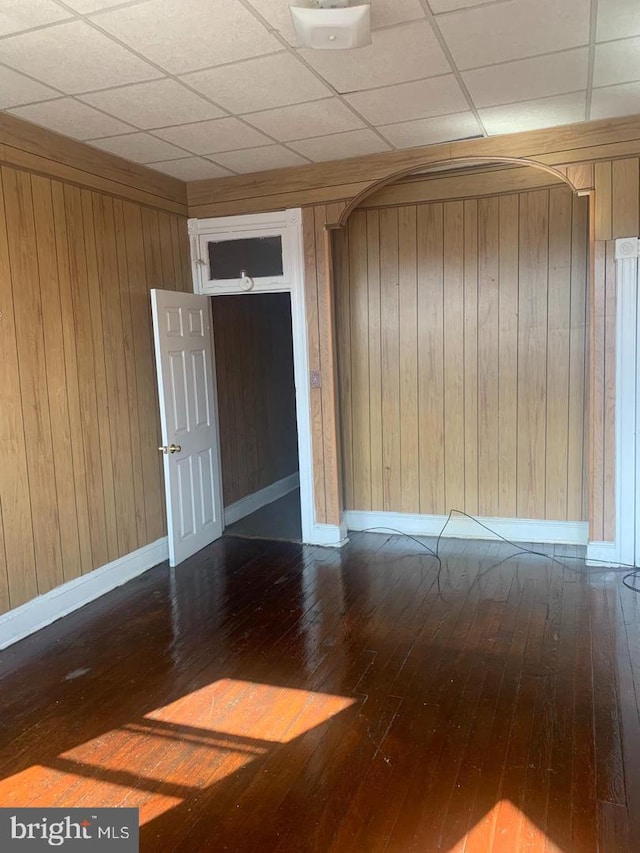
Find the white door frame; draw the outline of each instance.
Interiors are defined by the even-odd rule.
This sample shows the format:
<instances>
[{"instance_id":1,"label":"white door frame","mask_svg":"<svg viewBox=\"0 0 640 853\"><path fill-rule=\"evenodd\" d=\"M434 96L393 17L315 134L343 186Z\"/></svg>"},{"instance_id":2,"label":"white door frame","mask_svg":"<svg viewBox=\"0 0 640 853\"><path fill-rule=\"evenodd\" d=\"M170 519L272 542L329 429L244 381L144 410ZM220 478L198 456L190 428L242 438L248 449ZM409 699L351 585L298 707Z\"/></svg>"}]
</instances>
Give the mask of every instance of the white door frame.
<instances>
[{"instance_id":1,"label":"white door frame","mask_svg":"<svg viewBox=\"0 0 640 853\"><path fill-rule=\"evenodd\" d=\"M304 259L301 208L277 212L204 219L192 219L188 221L191 249L192 271L194 292L213 296L243 293L266 293L289 292L291 301L292 332L300 483L302 538L303 543L339 547L347 540L344 525L321 524L316 521L315 507L311 420L311 404L304 274ZM201 257L201 237L231 235L250 237L259 232L258 236L263 236L266 229L282 235L285 271L283 276L269 280L262 279L249 291L244 291L239 282L207 282L205 259Z\"/></svg>"},{"instance_id":2,"label":"white door frame","mask_svg":"<svg viewBox=\"0 0 640 853\"><path fill-rule=\"evenodd\" d=\"M615 564L640 565L640 501L636 493L640 485L640 436L636 436L636 424L640 424L640 372L637 365L638 352L639 312L638 288L640 268L640 239L636 237L616 239L615 244L616 312L616 345L615 434L616 448L615 525L616 533L614 542L589 542L587 550L587 562L591 564Z\"/></svg>"}]
</instances>

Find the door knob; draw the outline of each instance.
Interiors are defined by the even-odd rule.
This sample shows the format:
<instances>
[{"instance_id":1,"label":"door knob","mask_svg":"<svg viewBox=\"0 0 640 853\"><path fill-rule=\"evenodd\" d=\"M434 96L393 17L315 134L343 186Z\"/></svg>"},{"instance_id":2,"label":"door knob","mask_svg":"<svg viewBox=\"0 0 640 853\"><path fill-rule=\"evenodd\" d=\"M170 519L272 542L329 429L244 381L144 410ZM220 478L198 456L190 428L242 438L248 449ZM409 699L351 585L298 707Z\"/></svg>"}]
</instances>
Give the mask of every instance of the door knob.
<instances>
[{"instance_id":1,"label":"door knob","mask_svg":"<svg viewBox=\"0 0 640 853\"><path fill-rule=\"evenodd\" d=\"M173 454L181 451L182 449L181 445L172 444L168 446L162 446L157 449L165 454Z\"/></svg>"}]
</instances>

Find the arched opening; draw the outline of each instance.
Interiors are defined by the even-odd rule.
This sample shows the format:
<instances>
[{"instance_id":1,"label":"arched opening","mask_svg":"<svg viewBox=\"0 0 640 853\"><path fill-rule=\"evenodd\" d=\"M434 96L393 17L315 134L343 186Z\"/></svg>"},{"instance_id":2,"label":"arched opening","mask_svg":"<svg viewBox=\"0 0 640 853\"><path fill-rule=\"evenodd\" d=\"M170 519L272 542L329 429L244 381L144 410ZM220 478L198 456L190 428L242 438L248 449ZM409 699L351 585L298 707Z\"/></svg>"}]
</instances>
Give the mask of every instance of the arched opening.
<instances>
[{"instance_id":1,"label":"arched opening","mask_svg":"<svg viewBox=\"0 0 640 853\"><path fill-rule=\"evenodd\" d=\"M573 181L566 170L519 158L455 158L404 170L374 182L345 207L330 236L334 265L338 379L341 421L343 496L347 527L357 529L385 525L427 534L438 531L450 510L457 509L493 523L493 529L512 538L587 544L589 509L589 324L591 293L590 188ZM457 522L459 535L483 533L468 523Z\"/></svg>"},{"instance_id":2,"label":"arched opening","mask_svg":"<svg viewBox=\"0 0 640 853\"><path fill-rule=\"evenodd\" d=\"M593 188L574 183L570 178L566 169L556 168L539 161L522 158L498 157L482 156L476 157L449 158L442 160L427 162L422 166L413 165L405 169L397 170L392 173L374 181L351 200L345 207L334 227L342 227L348 219L352 211L362 205L366 199L386 186L393 184L405 178L420 174L425 175L451 171L466 170L475 168L508 166L521 167L528 167L545 172L554 178L565 183L572 191L584 193Z\"/></svg>"}]
</instances>

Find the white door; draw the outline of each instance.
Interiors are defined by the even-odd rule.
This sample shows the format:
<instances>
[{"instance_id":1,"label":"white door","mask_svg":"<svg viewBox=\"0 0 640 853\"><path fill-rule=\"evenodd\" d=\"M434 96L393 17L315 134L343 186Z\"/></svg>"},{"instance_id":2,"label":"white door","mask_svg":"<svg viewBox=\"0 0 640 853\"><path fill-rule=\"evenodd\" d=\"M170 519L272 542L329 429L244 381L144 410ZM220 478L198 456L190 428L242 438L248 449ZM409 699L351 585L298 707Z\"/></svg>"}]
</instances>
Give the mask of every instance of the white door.
<instances>
[{"instance_id":1,"label":"white door","mask_svg":"<svg viewBox=\"0 0 640 853\"><path fill-rule=\"evenodd\" d=\"M206 296L153 289L151 293L162 433L166 497L170 565L175 566L222 535L223 525L219 446L210 298Z\"/></svg>"}]
</instances>

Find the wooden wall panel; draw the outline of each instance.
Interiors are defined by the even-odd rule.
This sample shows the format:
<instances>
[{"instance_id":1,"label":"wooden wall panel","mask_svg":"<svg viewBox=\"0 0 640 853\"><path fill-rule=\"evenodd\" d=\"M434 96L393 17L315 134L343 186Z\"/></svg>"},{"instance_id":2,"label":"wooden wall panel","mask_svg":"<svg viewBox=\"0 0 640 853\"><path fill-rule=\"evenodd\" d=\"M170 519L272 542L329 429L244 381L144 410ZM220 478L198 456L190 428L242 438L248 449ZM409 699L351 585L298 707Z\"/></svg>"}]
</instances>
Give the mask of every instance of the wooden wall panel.
<instances>
[{"instance_id":1,"label":"wooden wall panel","mask_svg":"<svg viewBox=\"0 0 640 853\"><path fill-rule=\"evenodd\" d=\"M398 281L398 327L403 330L399 346L400 435L400 472L401 504L405 512L413 512L419 504L419 485L417 468L414 463L419 451L418 406L417 319L417 234L416 211L413 207L398 210L398 254L399 258Z\"/></svg>"},{"instance_id":2,"label":"wooden wall panel","mask_svg":"<svg viewBox=\"0 0 640 853\"><path fill-rule=\"evenodd\" d=\"M368 327L370 431L371 499L371 505L381 505L383 501L383 484L384 480L382 464L382 389L381 380L382 362L381 331L382 327L380 273L380 219L378 211L371 211L366 214L367 230L367 253ZM343 289L340 278L337 283L338 292ZM347 456L343 453L344 458L348 460Z\"/></svg>"},{"instance_id":3,"label":"wooden wall panel","mask_svg":"<svg viewBox=\"0 0 640 853\"><path fill-rule=\"evenodd\" d=\"M371 428L369 416L368 289L367 283L368 267L366 230L367 224L366 213L359 212L349 221L349 242L353 241L355 248L349 255L349 280L357 283L353 290L353 304L351 300L351 289L344 288L349 306L340 305L342 309L347 308L350 327L346 342L345 364L350 364L349 372L351 392L350 409L345 421L364 440L353 445L353 454L349 468L349 479L354 501L366 508L371 505L370 436Z\"/></svg>"},{"instance_id":4,"label":"wooden wall panel","mask_svg":"<svg viewBox=\"0 0 640 853\"><path fill-rule=\"evenodd\" d=\"M637 157L613 161L611 165L612 171L612 199L616 200L612 207L612 238L637 236L639 232L640 159Z\"/></svg>"},{"instance_id":5,"label":"wooden wall panel","mask_svg":"<svg viewBox=\"0 0 640 853\"><path fill-rule=\"evenodd\" d=\"M343 343L343 357L338 365L338 408L340 415L340 447L351 446L352 426L352 415L351 360L349 287L337 287L336 292L336 321L337 335ZM333 244L335 275L336 282L349 282L349 227L335 232L332 236L334 240ZM353 499L353 467L351 459L347 460L343 458L341 470L344 494L351 503Z\"/></svg>"},{"instance_id":6,"label":"wooden wall panel","mask_svg":"<svg viewBox=\"0 0 640 853\"><path fill-rule=\"evenodd\" d=\"M478 514L478 445L477 436L478 414L478 289L478 203L475 198L464 201L464 376L464 449L465 505L469 514Z\"/></svg>"},{"instance_id":7,"label":"wooden wall panel","mask_svg":"<svg viewBox=\"0 0 640 853\"><path fill-rule=\"evenodd\" d=\"M47 401L50 413L51 434L59 524L63 578L67 581L79 576L82 572L78 523L78 503L76 496L72 453L57 451L71 446L71 437L64 347L59 345L63 338L63 330L52 191L51 182L44 178L32 176L32 189L35 232L37 236L37 252L45 350Z\"/></svg>"},{"instance_id":8,"label":"wooden wall panel","mask_svg":"<svg viewBox=\"0 0 640 853\"><path fill-rule=\"evenodd\" d=\"M2 575L6 580L0 581L1 604L5 610L23 603L37 595L38 590L35 560L31 498L27 468L27 456L21 394L16 323L14 317L14 298L19 298L11 273L5 208L3 203L0 208L0 316L2 329L0 336L0 354L2 367L0 387L0 479L0 506L2 510L3 536L4 541ZM0 186L4 195L5 173L0 169Z\"/></svg>"},{"instance_id":9,"label":"wooden wall panel","mask_svg":"<svg viewBox=\"0 0 640 853\"><path fill-rule=\"evenodd\" d=\"M188 256L181 253L179 239L186 231L185 217L143 209L138 204L2 165L0 195L0 355L3 367L0 377L0 571L0 610L5 611L159 538L165 531L164 494L157 449L159 438L156 380L151 344L150 286L184 289L189 279ZM145 220L159 236L150 242L142 226Z\"/></svg>"},{"instance_id":10,"label":"wooden wall panel","mask_svg":"<svg viewBox=\"0 0 640 853\"><path fill-rule=\"evenodd\" d=\"M383 498L383 509L388 510L402 506L401 487L401 435L400 412L400 355L398 295L399 282L398 214L396 209L388 209L380 212L380 265L381 299L381 380ZM356 250L355 243L349 244L352 252ZM354 436L354 442L360 441L360 436ZM358 479L354 468L354 482Z\"/></svg>"},{"instance_id":11,"label":"wooden wall panel","mask_svg":"<svg viewBox=\"0 0 640 853\"><path fill-rule=\"evenodd\" d=\"M350 322L339 322L339 364L351 387L350 431L343 433L345 466L359 488L352 491L346 508L441 514L455 508L477 515L565 520L584 519L583 480L585 397L586 215L587 199L575 198L565 187L515 194L354 212L350 222L348 243L343 246L350 259L338 288L349 292L339 305L350 313ZM371 256L378 256L373 289L380 288L382 369L374 374L368 343L378 335L361 327L371 316ZM383 472L384 488L380 495L372 488L376 467ZM367 379L377 396L352 389ZM377 215L380 230L365 227L366 218ZM416 471L419 493L411 492L413 482L406 472Z\"/></svg>"},{"instance_id":12,"label":"wooden wall panel","mask_svg":"<svg viewBox=\"0 0 640 853\"><path fill-rule=\"evenodd\" d=\"M72 276L64 190L64 186L58 182L51 182L51 188L58 274L60 289L60 301L65 369L65 379L69 408L69 450L73 465L73 478L80 552L80 574L91 570L94 565L92 551L86 468L83 435L83 426L79 378L78 358Z\"/></svg>"},{"instance_id":13,"label":"wooden wall panel","mask_svg":"<svg viewBox=\"0 0 640 853\"><path fill-rule=\"evenodd\" d=\"M443 356L444 312L443 251L444 244L443 225L443 204L420 205L417 210L418 330L417 358L419 366L418 383L419 453L418 457L420 492L419 513L444 513L445 502L444 441L444 360ZM373 507L373 509L390 509L400 511L395 507Z\"/></svg>"},{"instance_id":14,"label":"wooden wall panel","mask_svg":"<svg viewBox=\"0 0 640 853\"><path fill-rule=\"evenodd\" d=\"M518 363L519 367L518 422L519 426L518 447L517 516L525 518L545 518L546 421L548 401L546 385L548 365L547 338L548 261L549 245L549 192L533 192L522 194L520 208L520 245L518 323Z\"/></svg>"},{"instance_id":15,"label":"wooden wall panel","mask_svg":"<svg viewBox=\"0 0 640 853\"><path fill-rule=\"evenodd\" d=\"M444 205L444 225L443 268L444 272L443 337L443 383L446 390L444 402L444 468L448 474L445 481L445 506L458 506L464 503L465 486L464 469L464 335L460 333L464 326L464 202L453 202ZM414 469L415 453L412 461L407 454L406 464ZM419 371L414 351L415 371Z\"/></svg>"},{"instance_id":16,"label":"wooden wall panel","mask_svg":"<svg viewBox=\"0 0 640 853\"><path fill-rule=\"evenodd\" d=\"M497 516L499 511L499 469L496 463L499 457L499 219L499 197L479 199L478 206L478 360L477 368L478 400L478 486L479 495L478 514L485 516Z\"/></svg>"},{"instance_id":17,"label":"wooden wall panel","mask_svg":"<svg viewBox=\"0 0 640 853\"><path fill-rule=\"evenodd\" d=\"M318 256L323 248L317 245L317 236L314 209L308 208L303 211L303 234L307 323L309 367L310 374L318 374L322 379L320 340L318 294ZM327 517L326 509L324 449L324 431L321 388L311 387L310 411L312 438L312 455L316 519L323 523Z\"/></svg>"},{"instance_id":18,"label":"wooden wall panel","mask_svg":"<svg viewBox=\"0 0 640 853\"><path fill-rule=\"evenodd\" d=\"M311 388L311 421L316 523L340 524L342 496L343 461L340 454L339 437L341 428L338 401L337 365L335 331L337 324L334 305L335 293L335 269L330 266L331 258L330 246L331 232L325 226L338 220L344 208L342 202L303 209L302 224L303 234L309 370L317 373L320 386Z\"/></svg>"},{"instance_id":19,"label":"wooden wall panel","mask_svg":"<svg viewBox=\"0 0 640 853\"><path fill-rule=\"evenodd\" d=\"M568 422L570 397L569 392L571 322L570 318L571 298L571 258L573 197L567 192L550 193L549 206L549 233L547 353L548 363L546 390L547 401L545 494L546 516L550 518L567 517L568 488L569 482L567 477L569 433L565 426Z\"/></svg>"},{"instance_id":20,"label":"wooden wall panel","mask_svg":"<svg viewBox=\"0 0 640 853\"><path fill-rule=\"evenodd\" d=\"M28 476L31 495L31 511L33 515L33 537L39 594L48 591L63 581L57 497L55 487L55 475L50 415L47 396L41 392L47 388L42 306L40 294L36 237L30 175L3 167L3 182L11 274L14 286L14 310Z\"/></svg>"},{"instance_id":21,"label":"wooden wall panel","mask_svg":"<svg viewBox=\"0 0 640 853\"><path fill-rule=\"evenodd\" d=\"M499 261L498 390L498 516L514 518L517 514L517 487L518 423L517 403L518 391L518 362L517 355L519 276L519 234L520 198L516 194L499 198Z\"/></svg>"},{"instance_id":22,"label":"wooden wall panel","mask_svg":"<svg viewBox=\"0 0 640 853\"><path fill-rule=\"evenodd\" d=\"M297 434L290 303L288 294L255 294L247 296L218 296L212 300L218 393L224 504L229 505L242 498L298 471Z\"/></svg>"},{"instance_id":23,"label":"wooden wall panel","mask_svg":"<svg viewBox=\"0 0 640 853\"><path fill-rule=\"evenodd\" d=\"M588 461L586 457L588 452L588 432L585 414L588 410L587 343L587 322L588 295L584 285L588 271L589 237L588 206L581 198L574 196L572 202L573 211L572 220L570 319L569 383L568 458L568 474L567 513L569 518L588 517Z\"/></svg>"}]
</instances>

